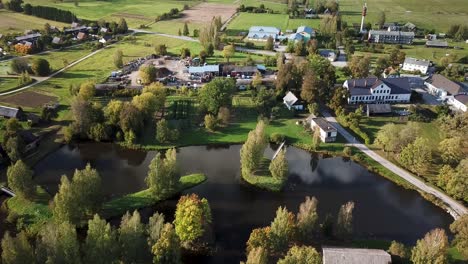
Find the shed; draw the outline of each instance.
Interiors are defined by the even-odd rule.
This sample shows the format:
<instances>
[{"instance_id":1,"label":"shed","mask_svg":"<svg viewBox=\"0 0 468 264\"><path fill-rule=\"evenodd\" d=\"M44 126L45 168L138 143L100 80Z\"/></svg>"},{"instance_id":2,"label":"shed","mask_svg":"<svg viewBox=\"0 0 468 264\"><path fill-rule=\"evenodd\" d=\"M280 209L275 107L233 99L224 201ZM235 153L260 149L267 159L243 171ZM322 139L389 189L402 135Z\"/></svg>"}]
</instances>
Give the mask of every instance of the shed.
<instances>
[{"instance_id":1,"label":"shed","mask_svg":"<svg viewBox=\"0 0 468 264\"><path fill-rule=\"evenodd\" d=\"M383 250L375 249L367 249L349 248L327 247L324 246L322 249L323 253L323 264L391 264L392 262L390 254Z\"/></svg>"},{"instance_id":2,"label":"shed","mask_svg":"<svg viewBox=\"0 0 468 264\"><path fill-rule=\"evenodd\" d=\"M392 112L391 105L389 104L367 104L366 109L367 107L367 116L369 116L372 114L387 114Z\"/></svg>"},{"instance_id":3,"label":"shed","mask_svg":"<svg viewBox=\"0 0 468 264\"><path fill-rule=\"evenodd\" d=\"M430 40L426 42L426 47L430 47L443 48L448 48L449 46L447 41L440 41L434 40Z\"/></svg>"},{"instance_id":4,"label":"shed","mask_svg":"<svg viewBox=\"0 0 468 264\"><path fill-rule=\"evenodd\" d=\"M188 72L191 74L197 74L214 73L219 74L220 68L220 66L218 65L205 65L203 66L193 66L189 67Z\"/></svg>"},{"instance_id":5,"label":"shed","mask_svg":"<svg viewBox=\"0 0 468 264\"><path fill-rule=\"evenodd\" d=\"M0 106L0 116L4 117L5 118L14 118L21 119L23 116L24 115L21 109L4 106Z\"/></svg>"},{"instance_id":6,"label":"shed","mask_svg":"<svg viewBox=\"0 0 468 264\"><path fill-rule=\"evenodd\" d=\"M283 97L283 102L290 111L293 106L298 100L298 99L292 92L288 92L284 98Z\"/></svg>"}]
</instances>

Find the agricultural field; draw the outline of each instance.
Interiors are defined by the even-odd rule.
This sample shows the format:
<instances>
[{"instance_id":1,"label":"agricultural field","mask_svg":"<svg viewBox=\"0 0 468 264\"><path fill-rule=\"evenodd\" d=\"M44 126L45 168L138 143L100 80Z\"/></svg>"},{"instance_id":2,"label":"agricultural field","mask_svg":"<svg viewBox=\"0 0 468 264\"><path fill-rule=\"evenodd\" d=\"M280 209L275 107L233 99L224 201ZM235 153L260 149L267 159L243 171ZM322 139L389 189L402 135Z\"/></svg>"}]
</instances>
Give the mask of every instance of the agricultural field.
<instances>
[{"instance_id":1,"label":"agricultural field","mask_svg":"<svg viewBox=\"0 0 468 264\"><path fill-rule=\"evenodd\" d=\"M52 21L44 19L17 13L11 12L1 9L0 10L0 34L17 33L22 33L26 30L33 29L43 29L44 25L48 22L51 26L55 26L61 28L69 25L60 22Z\"/></svg>"},{"instance_id":2,"label":"agricultural field","mask_svg":"<svg viewBox=\"0 0 468 264\"><path fill-rule=\"evenodd\" d=\"M319 28L320 20L318 19L290 19L288 15L284 14L266 14L244 13L240 13L228 26L227 30L227 34L233 36L237 35L241 32L247 32L251 26L270 26L280 28L284 32L289 29L290 30L294 30L298 27L302 25L311 27L315 29Z\"/></svg>"},{"instance_id":3,"label":"agricultural field","mask_svg":"<svg viewBox=\"0 0 468 264\"><path fill-rule=\"evenodd\" d=\"M430 29L434 29L438 32L444 32L453 24L467 24L468 10L468 1L464 0L428 0L424 1L416 0L369 0L365 1L359 0L339 0L340 12L343 16L343 19L349 23L360 23L361 19L361 14L363 2L367 2L368 10L365 22L376 23L380 12L383 11L386 13L386 22L400 22L405 23L410 22L419 27Z\"/></svg>"}]
</instances>

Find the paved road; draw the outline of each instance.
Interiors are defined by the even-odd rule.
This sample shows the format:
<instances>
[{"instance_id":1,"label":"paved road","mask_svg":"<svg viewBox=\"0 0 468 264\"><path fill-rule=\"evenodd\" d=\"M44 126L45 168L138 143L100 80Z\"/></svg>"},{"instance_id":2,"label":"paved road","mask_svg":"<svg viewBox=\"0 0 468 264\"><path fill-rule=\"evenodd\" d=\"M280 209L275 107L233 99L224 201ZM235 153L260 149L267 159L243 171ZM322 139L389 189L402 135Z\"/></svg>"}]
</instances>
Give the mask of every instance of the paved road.
<instances>
[{"instance_id":1,"label":"paved road","mask_svg":"<svg viewBox=\"0 0 468 264\"><path fill-rule=\"evenodd\" d=\"M453 199L442 192L426 184L422 181L389 161L368 148L366 145L356 140L356 138L343 128L331 114L327 112L322 112L327 121L333 124L337 129L340 134L344 136L347 141L351 143L351 145L357 148L383 166L404 179L420 190L433 195L443 201L448 209L448 213L456 219L460 216L468 213L468 209Z\"/></svg>"}]
</instances>

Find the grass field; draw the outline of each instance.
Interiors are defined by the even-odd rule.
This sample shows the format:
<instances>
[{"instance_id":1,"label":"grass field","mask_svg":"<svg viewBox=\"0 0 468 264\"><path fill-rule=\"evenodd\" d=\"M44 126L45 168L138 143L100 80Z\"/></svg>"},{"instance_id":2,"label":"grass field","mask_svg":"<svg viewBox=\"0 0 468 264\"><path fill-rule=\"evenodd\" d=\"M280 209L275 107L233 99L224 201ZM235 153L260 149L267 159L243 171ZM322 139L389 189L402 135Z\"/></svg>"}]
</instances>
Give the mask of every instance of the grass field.
<instances>
[{"instance_id":1,"label":"grass field","mask_svg":"<svg viewBox=\"0 0 468 264\"><path fill-rule=\"evenodd\" d=\"M68 25L66 24L35 17L22 14L10 12L0 8L0 34L17 33L15 32L22 33L26 30L31 29L44 29L44 24L48 23L53 26L60 28Z\"/></svg>"},{"instance_id":2,"label":"grass field","mask_svg":"<svg viewBox=\"0 0 468 264\"><path fill-rule=\"evenodd\" d=\"M410 22L421 28L434 29L438 32L444 32L453 24L463 24L468 25L468 1L464 0L427 0L423 1L419 0L369 0L365 1L361 0L339 0L340 12L343 16L343 19L349 23L360 23L361 19L361 11L364 2L367 2L368 10L365 22L376 23L380 12L383 11L386 13L386 22L400 22L405 23Z\"/></svg>"},{"instance_id":3,"label":"grass field","mask_svg":"<svg viewBox=\"0 0 468 264\"><path fill-rule=\"evenodd\" d=\"M0 78L0 92L4 92L15 88L19 86L18 79L16 78Z\"/></svg>"}]
</instances>

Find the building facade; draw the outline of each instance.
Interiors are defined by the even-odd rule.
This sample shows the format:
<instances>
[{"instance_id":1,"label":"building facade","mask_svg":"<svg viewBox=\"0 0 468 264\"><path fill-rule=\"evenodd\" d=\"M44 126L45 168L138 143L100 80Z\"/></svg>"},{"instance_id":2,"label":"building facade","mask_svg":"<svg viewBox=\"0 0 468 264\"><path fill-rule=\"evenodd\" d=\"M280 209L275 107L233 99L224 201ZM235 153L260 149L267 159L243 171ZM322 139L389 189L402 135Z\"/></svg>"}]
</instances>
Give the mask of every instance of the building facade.
<instances>
[{"instance_id":1,"label":"building facade","mask_svg":"<svg viewBox=\"0 0 468 264\"><path fill-rule=\"evenodd\" d=\"M421 60L407 57L404 62L403 65L402 69L405 71L415 72L418 71L422 73L423 74L427 74L430 64L430 62L425 60Z\"/></svg>"},{"instance_id":2,"label":"building facade","mask_svg":"<svg viewBox=\"0 0 468 264\"><path fill-rule=\"evenodd\" d=\"M368 40L369 42L378 43L399 44L412 44L415 35L414 32L392 31L374 30L370 30L368 34Z\"/></svg>"},{"instance_id":3,"label":"building facade","mask_svg":"<svg viewBox=\"0 0 468 264\"><path fill-rule=\"evenodd\" d=\"M321 141L325 143L332 142L336 141L337 135L337 129L327 121L323 118L321 118L310 116L308 120L310 124L310 128L314 131L319 128L320 133L320 137Z\"/></svg>"},{"instance_id":4,"label":"building facade","mask_svg":"<svg viewBox=\"0 0 468 264\"><path fill-rule=\"evenodd\" d=\"M444 76L439 74L434 74L431 78L427 79L425 83L424 83L427 88L429 93L441 99L444 99L449 96L454 96L463 93L463 89L462 89L461 85L458 84L450 80Z\"/></svg>"},{"instance_id":5,"label":"building facade","mask_svg":"<svg viewBox=\"0 0 468 264\"><path fill-rule=\"evenodd\" d=\"M271 37L275 40L277 40L281 32L281 30L275 27L254 26L252 26L249 30L248 34L247 39L255 41L267 41L269 37Z\"/></svg>"},{"instance_id":6,"label":"building facade","mask_svg":"<svg viewBox=\"0 0 468 264\"><path fill-rule=\"evenodd\" d=\"M390 78L386 79L370 78L363 79L350 79L346 81L343 86L349 91L348 104L358 104L362 103L367 104L381 104L404 103L409 103L411 98L411 90L408 78Z\"/></svg>"},{"instance_id":7,"label":"building facade","mask_svg":"<svg viewBox=\"0 0 468 264\"><path fill-rule=\"evenodd\" d=\"M468 95L466 94L458 94L460 95L456 95L448 99L448 104L452 106L454 108L459 111L466 112L468 111Z\"/></svg>"}]
</instances>

